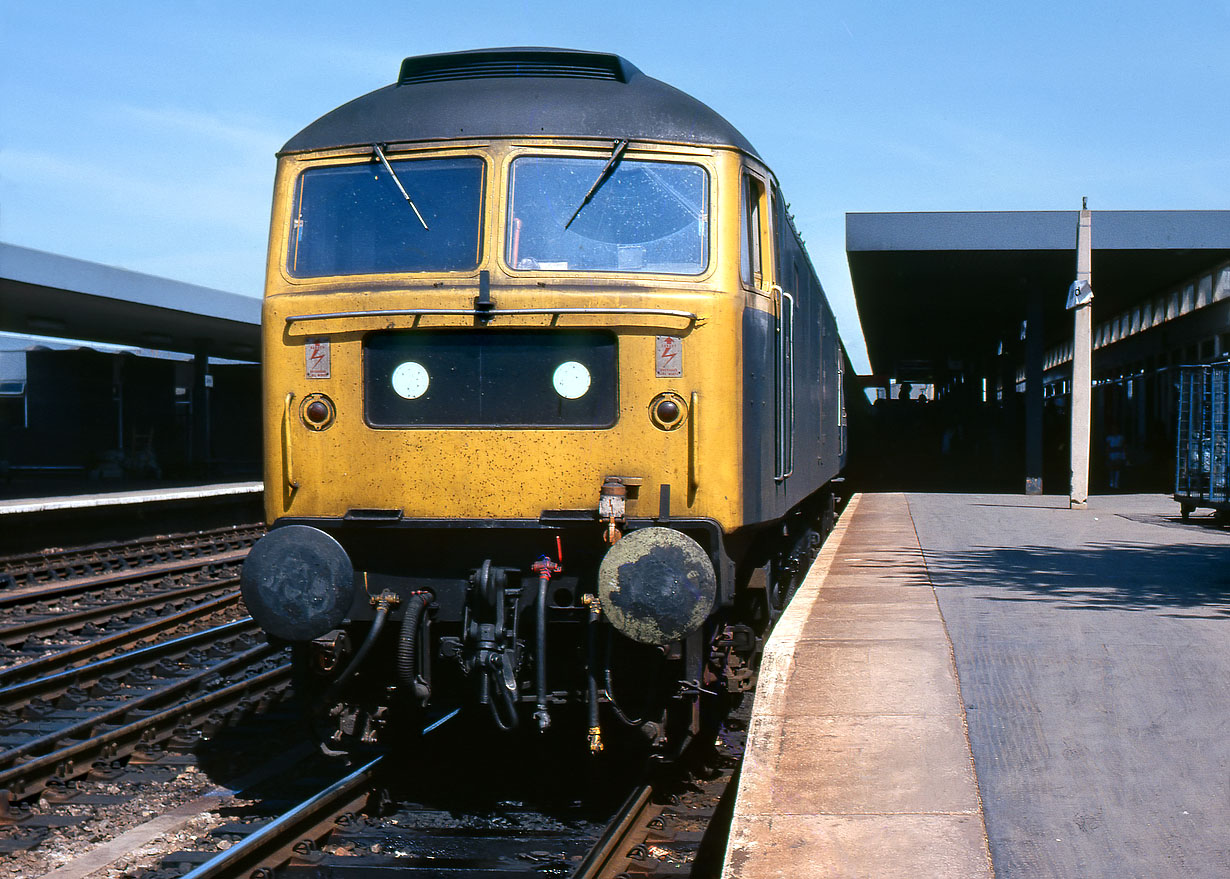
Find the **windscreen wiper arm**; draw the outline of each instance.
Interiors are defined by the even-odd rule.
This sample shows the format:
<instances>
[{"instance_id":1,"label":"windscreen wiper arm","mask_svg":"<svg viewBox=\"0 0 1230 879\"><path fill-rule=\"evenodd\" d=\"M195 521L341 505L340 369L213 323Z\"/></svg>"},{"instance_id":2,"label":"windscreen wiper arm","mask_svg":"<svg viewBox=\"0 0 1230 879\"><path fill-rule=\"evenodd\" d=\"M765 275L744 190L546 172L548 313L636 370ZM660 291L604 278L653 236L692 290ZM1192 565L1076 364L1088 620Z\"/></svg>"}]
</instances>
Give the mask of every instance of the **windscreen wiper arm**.
<instances>
[{"instance_id":1,"label":"windscreen wiper arm","mask_svg":"<svg viewBox=\"0 0 1230 879\"><path fill-rule=\"evenodd\" d=\"M565 224L564 228L567 229L604 183L615 169L629 145L629 140L621 139L615 142L612 153L606 164L570 218Z\"/></svg>"},{"instance_id":2,"label":"windscreen wiper arm","mask_svg":"<svg viewBox=\"0 0 1230 879\"><path fill-rule=\"evenodd\" d=\"M373 144L373 148L377 157L405 199L412 209L425 230L429 230L428 226L421 214L392 168L379 144Z\"/></svg>"}]
</instances>

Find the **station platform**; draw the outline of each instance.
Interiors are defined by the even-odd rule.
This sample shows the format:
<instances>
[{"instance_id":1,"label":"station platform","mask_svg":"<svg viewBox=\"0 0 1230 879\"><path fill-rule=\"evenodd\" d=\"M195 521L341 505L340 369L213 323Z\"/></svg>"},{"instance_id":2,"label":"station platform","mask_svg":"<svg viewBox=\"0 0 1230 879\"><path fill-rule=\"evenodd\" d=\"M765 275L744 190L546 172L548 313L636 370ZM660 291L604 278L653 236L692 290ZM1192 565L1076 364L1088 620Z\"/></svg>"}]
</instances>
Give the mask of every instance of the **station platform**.
<instances>
[{"instance_id":1,"label":"station platform","mask_svg":"<svg viewBox=\"0 0 1230 879\"><path fill-rule=\"evenodd\" d=\"M1230 809L1230 713L1226 709L1230 662L1230 532L1207 515L1183 522L1173 498L1161 495L1094 495L1085 510L1068 509L1067 497L916 493L855 496L766 646L727 852L724 877L818 876L897 877L1230 877L1230 841L1223 832Z\"/></svg>"},{"instance_id":2,"label":"station platform","mask_svg":"<svg viewBox=\"0 0 1230 879\"><path fill-rule=\"evenodd\" d=\"M952 653L903 494L855 495L765 646L723 874L730 879L814 876L991 877L987 843Z\"/></svg>"},{"instance_id":3,"label":"station platform","mask_svg":"<svg viewBox=\"0 0 1230 879\"><path fill-rule=\"evenodd\" d=\"M38 552L51 547L85 546L149 536L232 526L262 521L263 485L259 482L230 482L226 483L170 486L130 486L118 491L52 495L6 499L0 499L0 555Z\"/></svg>"}]
</instances>

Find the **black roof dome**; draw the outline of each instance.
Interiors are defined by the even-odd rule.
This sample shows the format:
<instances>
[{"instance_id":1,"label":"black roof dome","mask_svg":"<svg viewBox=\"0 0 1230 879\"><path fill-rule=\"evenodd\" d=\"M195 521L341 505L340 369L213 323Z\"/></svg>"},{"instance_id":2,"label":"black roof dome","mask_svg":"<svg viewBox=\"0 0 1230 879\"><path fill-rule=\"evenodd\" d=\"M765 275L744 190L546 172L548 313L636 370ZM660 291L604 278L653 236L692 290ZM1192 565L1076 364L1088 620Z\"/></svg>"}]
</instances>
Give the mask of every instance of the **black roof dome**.
<instances>
[{"instance_id":1,"label":"black roof dome","mask_svg":"<svg viewBox=\"0 0 1230 879\"><path fill-rule=\"evenodd\" d=\"M641 71L618 55L550 48L499 48L412 57L403 61L397 83L372 92L331 111L299 132L283 148L283 153L368 144L466 137L494 137L542 134L546 135L677 142L711 146L729 146L757 155L753 147L733 126L703 103Z\"/></svg>"}]
</instances>

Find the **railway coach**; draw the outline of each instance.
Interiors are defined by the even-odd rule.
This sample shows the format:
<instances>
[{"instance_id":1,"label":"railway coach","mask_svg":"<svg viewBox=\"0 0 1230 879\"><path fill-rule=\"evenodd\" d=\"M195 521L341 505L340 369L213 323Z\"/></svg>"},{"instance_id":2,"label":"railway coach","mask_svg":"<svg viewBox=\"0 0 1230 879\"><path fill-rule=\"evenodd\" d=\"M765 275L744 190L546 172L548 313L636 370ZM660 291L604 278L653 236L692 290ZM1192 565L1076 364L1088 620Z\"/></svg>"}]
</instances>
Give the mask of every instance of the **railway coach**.
<instances>
[{"instance_id":1,"label":"railway coach","mask_svg":"<svg viewBox=\"0 0 1230 879\"><path fill-rule=\"evenodd\" d=\"M613 55L557 49L507 48L407 58L395 83L334 109L293 137L278 155L263 315L266 512L270 529L244 565L243 592L250 611L269 634L293 643L301 680L313 693L326 746L342 750L377 742L409 723L420 730L459 710L483 710L500 729L571 724L599 751L606 729L631 727L660 748L698 731L707 710L751 688L759 641L831 525L835 483L845 463L844 351L829 307L770 170L742 135L708 107Z\"/></svg>"}]
</instances>

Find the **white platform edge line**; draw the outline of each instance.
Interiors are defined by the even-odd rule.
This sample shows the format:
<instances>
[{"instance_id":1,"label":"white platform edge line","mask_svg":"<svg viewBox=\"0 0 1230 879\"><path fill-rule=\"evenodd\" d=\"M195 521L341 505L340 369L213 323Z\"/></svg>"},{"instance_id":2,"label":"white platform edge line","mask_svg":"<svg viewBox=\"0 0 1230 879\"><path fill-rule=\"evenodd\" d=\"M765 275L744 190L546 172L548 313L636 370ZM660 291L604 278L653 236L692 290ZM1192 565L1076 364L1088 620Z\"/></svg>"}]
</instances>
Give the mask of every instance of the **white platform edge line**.
<instances>
[{"instance_id":1,"label":"white platform edge line","mask_svg":"<svg viewBox=\"0 0 1230 879\"><path fill-rule=\"evenodd\" d=\"M766 718L780 715L787 682L793 665L796 645L820 592L821 587L844 539L862 496L857 492L847 504L833 531L825 541L816 560L771 633L763 653L746 741L748 746L744 756L723 865L722 879L739 879L731 870L732 857L735 852L734 840L744 837L738 832L740 823L751 819L739 813L746 779L764 768L759 766L750 745L759 735Z\"/></svg>"},{"instance_id":2,"label":"white platform edge line","mask_svg":"<svg viewBox=\"0 0 1230 879\"><path fill-rule=\"evenodd\" d=\"M22 499L0 503L0 515L7 515L70 509L77 509L138 504L171 500L216 497L263 492L263 482L248 482L194 488L158 489L140 493L117 493L41 499Z\"/></svg>"}]
</instances>

